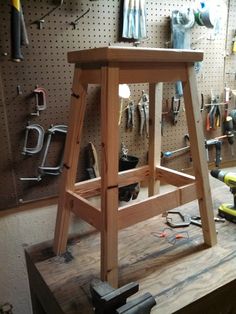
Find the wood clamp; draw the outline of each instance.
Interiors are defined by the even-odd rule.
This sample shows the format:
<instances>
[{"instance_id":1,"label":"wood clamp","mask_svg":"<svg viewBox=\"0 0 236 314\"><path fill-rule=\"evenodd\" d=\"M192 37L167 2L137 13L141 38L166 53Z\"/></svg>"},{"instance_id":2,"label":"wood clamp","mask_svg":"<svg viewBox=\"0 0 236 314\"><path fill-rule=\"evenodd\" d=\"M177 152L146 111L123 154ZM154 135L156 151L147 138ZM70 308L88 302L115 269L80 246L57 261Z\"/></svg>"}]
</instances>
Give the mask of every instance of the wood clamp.
<instances>
[{"instance_id":1,"label":"wood clamp","mask_svg":"<svg viewBox=\"0 0 236 314\"><path fill-rule=\"evenodd\" d=\"M20 180L23 181L37 181L37 182L41 181L44 175L52 175L56 176L60 174L62 171L63 164L63 160L64 148L60 159L60 161L58 166L47 166L46 163L47 157L52 139L52 135L56 133L66 134L67 132L67 126L65 125L55 125L48 129L48 135L46 145L44 152L42 161L40 166L38 166L38 176L32 177L21 177ZM28 132L27 134L23 151L24 153L25 154L32 155L32 150L34 154L42 150L43 144L44 132L43 128L39 125L31 125L30 124L29 129L33 129L37 130L39 134L37 146L34 148L27 148L26 145L28 137ZM43 136L42 134L43 131Z\"/></svg>"},{"instance_id":2,"label":"wood clamp","mask_svg":"<svg viewBox=\"0 0 236 314\"><path fill-rule=\"evenodd\" d=\"M40 112L41 111L45 110L47 106L46 99L46 90L44 88L40 87L36 87L34 91L33 91L35 96L35 100L36 112L31 113L31 115L34 115L39 116Z\"/></svg>"},{"instance_id":3,"label":"wood clamp","mask_svg":"<svg viewBox=\"0 0 236 314\"><path fill-rule=\"evenodd\" d=\"M48 135L45 149L41 165L38 168L40 174L58 175L62 172L63 160L63 153L62 155L58 166L46 166L47 154L48 156L49 149L52 139L52 135L56 134L54 133L58 133L65 134L66 136L67 130L67 126L65 125L56 125L50 127L52 128L48 129Z\"/></svg>"},{"instance_id":4,"label":"wood clamp","mask_svg":"<svg viewBox=\"0 0 236 314\"><path fill-rule=\"evenodd\" d=\"M44 132L45 134L43 127L38 124L30 124L28 121L28 125L26 127L25 137L24 144L22 152L23 155L32 155L36 154L41 151L41 150L43 146L44 136ZM36 146L34 147L30 147L26 145L28 145L29 133L34 133L32 132L36 132L37 136L38 136Z\"/></svg>"},{"instance_id":5,"label":"wood clamp","mask_svg":"<svg viewBox=\"0 0 236 314\"><path fill-rule=\"evenodd\" d=\"M154 298L150 293L146 293L143 295L131 301L127 302L127 298L136 293L139 289L138 283L133 282L125 285L117 289L115 289L106 282L104 282L98 279L93 279L90 285L90 290L92 297L92 302L95 309L95 314L140 314L138 313L146 314L150 313L153 306L157 304Z\"/></svg>"}]
</instances>

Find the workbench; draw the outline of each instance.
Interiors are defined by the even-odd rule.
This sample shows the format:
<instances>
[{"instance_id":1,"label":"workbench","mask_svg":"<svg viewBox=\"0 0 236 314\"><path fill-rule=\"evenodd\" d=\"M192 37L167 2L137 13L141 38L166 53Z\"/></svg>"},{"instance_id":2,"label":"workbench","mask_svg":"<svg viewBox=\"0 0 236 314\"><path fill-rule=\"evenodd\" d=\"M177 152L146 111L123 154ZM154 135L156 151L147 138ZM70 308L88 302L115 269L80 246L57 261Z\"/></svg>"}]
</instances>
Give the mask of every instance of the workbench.
<instances>
[{"instance_id":1,"label":"workbench","mask_svg":"<svg viewBox=\"0 0 236 314\"><path fill-rule=\"evenodd\" d=\"M152 232L158 232L166 228L165 217L157 216L120 231L119 236L119 287L134 280L140 284L140 289L136 296L149 292L155 297L157 304L153 309L152 313L164 314L173 313L215 313L236 313L236 304L234 294L236 286L236 252L235 248L236 234L236 225L230 222L216 223L216 228L218 232L218 244L210 248L205 247L201 228L193 225L181 230L188 231L189 239L179 239L174 246L167 242L166 239L153 236ZM34 314L51 313L63 314L93 313L90 299L89 284L93 277L99 277L100 266L100 241L99 232L90 226L87 232L71 238L68 244L68 254L64 257L55 256L52 249L53 240L30 247L25 249ZM212 190L214 211L216 216L218 206L223 202L232 202L233 198L227 186L216 179L210 178L210 183ZM177 209L184 213L198 214L198 207L197 200Z\"/></svg>"}]
</instances>

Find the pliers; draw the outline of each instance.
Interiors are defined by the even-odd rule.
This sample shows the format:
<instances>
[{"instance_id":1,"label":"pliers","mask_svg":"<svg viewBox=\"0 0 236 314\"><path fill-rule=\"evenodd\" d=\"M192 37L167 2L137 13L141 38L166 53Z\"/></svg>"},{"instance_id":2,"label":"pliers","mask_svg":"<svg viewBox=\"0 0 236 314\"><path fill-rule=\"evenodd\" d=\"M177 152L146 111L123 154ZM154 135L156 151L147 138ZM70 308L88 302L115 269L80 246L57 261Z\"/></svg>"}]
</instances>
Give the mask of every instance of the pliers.
<instances>
[{"instance_id":1,"label":"pliers","mask_svg":"<svg viewBox=\"0 0 236 314\"><path fill-rule=\"evenodd\" d=\"M181 102L180 98L172 97L171 103L171 107L172 119L173 125L176 125L177 121L177 117L179 113L180 109Z\"/></svg>"},{"instance_id":2,"label":"pliers","mask_svg":"<svg viewBox=\"0 0 236 314\"><path fill-rule=\"evenodd\" d=\"M139 111L140 115L140 135L144 134L143 133L144 127L145 126L146 137L150 136L149 135L149 128L148 130L149 122L149 98L147 94L143 91L142 90L142 95L138 104Z\"/></svg>"},{"instance_id":3,"label":"pliers","mask_svg":"<svg viewBox=\"0 0 236 314\"><path fill-rule=\"evenodd\" d=\"M135 105L133 101L129 101L127 108L127 126L126 124L127 129L132 131L132 130L134 127L134 113Z\"/></svg>"}]
</instances>

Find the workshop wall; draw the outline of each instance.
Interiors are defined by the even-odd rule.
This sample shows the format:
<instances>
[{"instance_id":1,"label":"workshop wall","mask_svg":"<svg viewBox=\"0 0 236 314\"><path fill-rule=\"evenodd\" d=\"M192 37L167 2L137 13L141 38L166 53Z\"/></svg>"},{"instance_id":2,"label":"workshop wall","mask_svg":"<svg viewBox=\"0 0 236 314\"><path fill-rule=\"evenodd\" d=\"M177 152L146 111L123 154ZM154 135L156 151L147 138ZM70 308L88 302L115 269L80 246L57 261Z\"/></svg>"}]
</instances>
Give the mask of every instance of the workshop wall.
<instances>
[{"instance_id":1,"label":"workshop wall","mask_svg":"<svg viewBox=\"0 0 236 314\"><path fill-rule=\"evenodd\" d=\"M116 0L107 1L103 0L97 1L82 0L72 1L64 1L64 4L46 17L41 30L36 22L59 3L59 1L47 0L35 1L21 1L24 13L30 45L21 49L25 59L18 63L10 61L10 10L9 1L3 0L1 4L0 53L1 71L0 94L1 128L0 143L3 148L0 159L1 169L1 190L0 209L14 206L21 203L57 195L60 176L46 175L39 181L21 181L20 178L38 177L38 167L42 161L44 150L32 156L26 156L21 153L24 145L25 131L28 122L38 124L46 131L53 125L67 124L72 78L73 66L67 63L67 51L85 49L118 44L120 15L120 1ZM209 104L211 89L223 97L223 92L225 80L225 51L227 27L227 13L222 19L222 27L219 34L213 38L209 29L195 25L192 31L192 42L194 48L204 50L205 55L201 70L197 77L199 88L199 96L203 92L205 101ZM194 4L194 0L155 1L147 0L147 40L141 42L140 46L153 47L165 47L170 40L170 21L169 17L174 9L182 9ZM100 150L99 105L100 93L99 86L89 86L87 102L88 102L81 153L81 160L78 171L78 181L86 178L85 165L85 146L92 140L99 154ZM163 111L169 112L164 118L164 122L162 141L162 151L171 151L185 146L184 136L187 132L184 109L182 102L177 124L173 125L171 120L170 105L171 99L174 94L174 88L172 84L164 84ZM134 127L132 132L126 130L126 119L124 113L121 125L121 141L128 149L130 154L139 157L139 165L146 163L148 140L145 135L139 136L139 117L137 105L143 89L148 93L148 86L140 84L131 86L131 94L136 106ZM64 137L59 135L54 137L47 160L49 165L58 165ZM33 92L36 86L42 87L46 90L47 98L47 108L40 112L40 116L30 115L35 112L35 96ZM167 166L177 169L185 169L191 167L188 153L178 157L162 160ZM222 148L222 155L223 161L232 159L231 151L226 140ZM219 127L216 131L206 132L206 137L210 139L223 133ZM35 145L35 134L31 134L29 145ZM229 87L234 88L235 80L227 80ZM230 15L230 31L232 32L234 17ZM75 27L70 23L82 16ZM211 148L210 161L214 161L214 152ZM206 109L202 114L204 122L206 117ZM231 69L232 60L230 56L228 65ZM235 0L230 2L231 7L235 6ZM228 0L224 0L225 5L227 9ZM120 43L124 45L134 45L131 43ZM228 37L232 42L230 33Z\"/></svg>"}]
</instances>

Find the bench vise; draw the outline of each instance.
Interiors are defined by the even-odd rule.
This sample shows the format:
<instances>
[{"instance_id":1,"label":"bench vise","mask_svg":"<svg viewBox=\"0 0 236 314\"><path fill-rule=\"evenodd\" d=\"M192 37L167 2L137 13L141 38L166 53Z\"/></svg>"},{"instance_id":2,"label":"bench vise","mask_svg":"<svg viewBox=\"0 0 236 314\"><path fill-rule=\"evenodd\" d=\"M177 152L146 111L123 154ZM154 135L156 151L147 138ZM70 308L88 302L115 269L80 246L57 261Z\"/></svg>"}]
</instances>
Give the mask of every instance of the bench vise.
<instances>
[{"instance_id":1,"label":"bench vise","mask_svg":"<svg viewBox=\"0 0 236 314\"><path fill-rule=\"evenodd\" d=\"M150 293L146 293L143 295L126 303L128 297L129 297L138 291L139 287L138 283L133 282L125 285L117 289L115 289L106 282L102 282L101 280L97 279L93 279L90 285L90 289L92 297L92 302L95 310L95 314L149 314L153 306L157 304L154 298Z\"/></svg>"}]
</instances>

